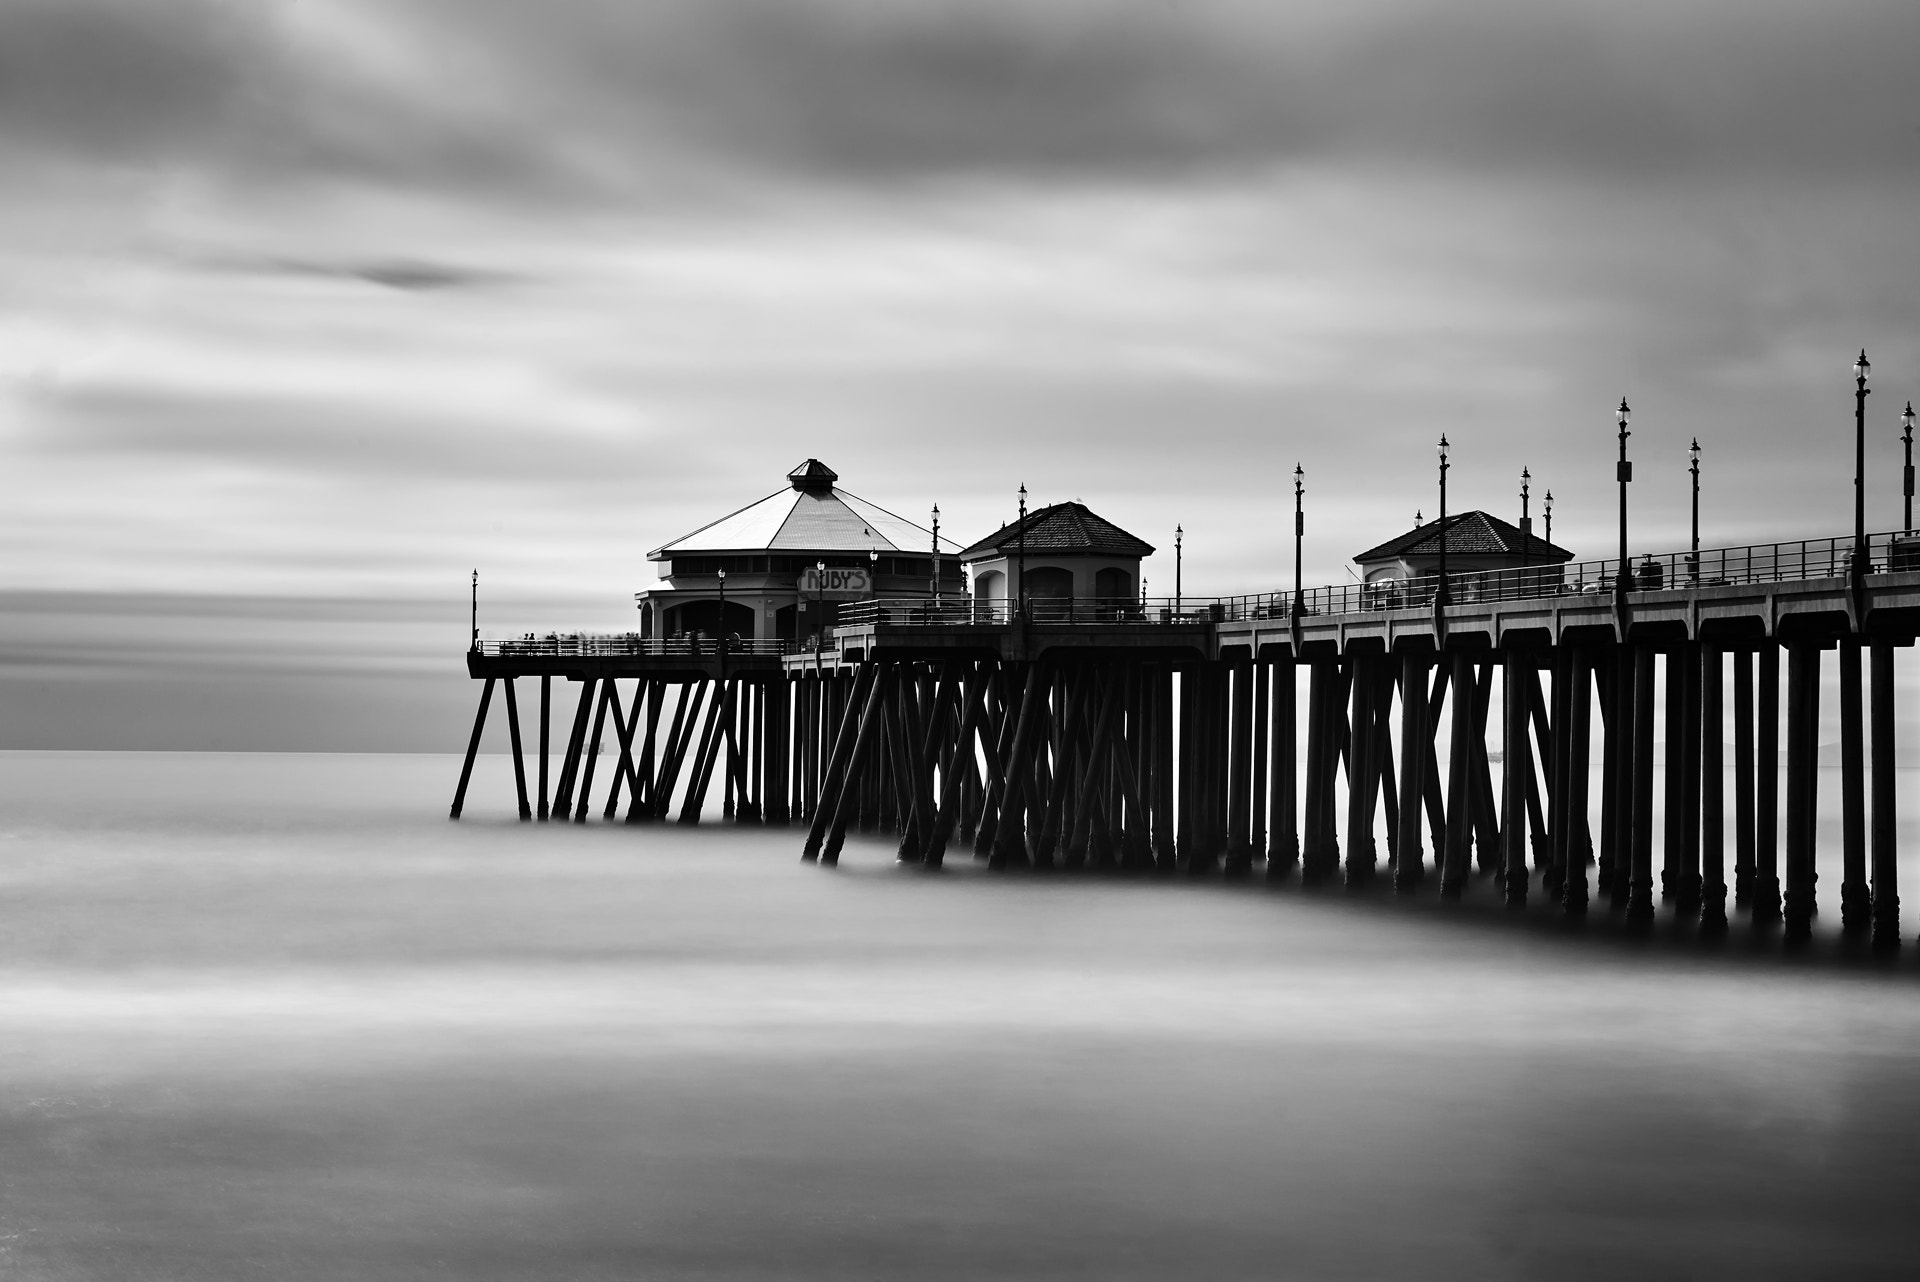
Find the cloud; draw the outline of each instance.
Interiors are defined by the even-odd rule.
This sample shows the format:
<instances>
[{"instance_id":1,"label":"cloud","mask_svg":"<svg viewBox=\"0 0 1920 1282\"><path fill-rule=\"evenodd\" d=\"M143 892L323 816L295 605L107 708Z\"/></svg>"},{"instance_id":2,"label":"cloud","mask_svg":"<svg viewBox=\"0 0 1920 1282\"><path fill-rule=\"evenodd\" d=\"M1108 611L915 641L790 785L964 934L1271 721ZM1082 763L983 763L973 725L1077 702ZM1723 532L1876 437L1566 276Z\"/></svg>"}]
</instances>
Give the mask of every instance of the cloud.
<instances>
[{"instance_id":1,"label":"cloud","mask_svg":"<svg viewBox=\"0 0 1920 1282\"><path fill-rule=\"evenodd\" d=\"M211 270L270 275L304 276L360 282L398 291L431 291L475 288L511 282L519 278L512 273L420 259L401 258L371 261L323 261L288 257L274 258L214 257L199 264Z\"/></svg>"},{"instance_id":2,"label":"cloud","mask_svg":"<svg viewBox=\"0 0 1920 1282\"><path fill-rule=\"evenodd\" d=\"M330 0L249 7L206 0L27 0L0 14L0 134L83 155L182 163L252 183L342 182L488 194L501 201L632 199L670 208L712 199L716 188L764 183L871 189L940 181L1131 183L1234 176L1344 159L1634 181L1717 174L1847 174L1864 181L1912 170L1920 145L1906 59L1920 43L1920 8L1894 0L1815 5L1764 3L1542 5L1502 1L1281 6L1244 0L1095 0L857 3L852 0L544 0Z\"/></svg>"}]
</instances>

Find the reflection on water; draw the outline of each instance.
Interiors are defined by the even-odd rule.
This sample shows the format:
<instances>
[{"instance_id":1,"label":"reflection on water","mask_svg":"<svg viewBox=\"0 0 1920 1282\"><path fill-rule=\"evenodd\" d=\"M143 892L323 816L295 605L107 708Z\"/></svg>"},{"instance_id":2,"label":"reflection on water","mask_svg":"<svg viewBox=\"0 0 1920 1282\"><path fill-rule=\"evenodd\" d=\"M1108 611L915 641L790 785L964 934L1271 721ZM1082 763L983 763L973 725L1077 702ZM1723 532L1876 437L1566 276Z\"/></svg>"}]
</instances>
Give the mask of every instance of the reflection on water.
<instances>
[{"instance_id":1,"label":"reflection on water","mask_svg":"<svg viewBox=\"0 0 1920 1282\"><path fill-rule=\"evenodd\" d=\"M800 865L794 833L521 824L482 806L458 826L441 818L454 765L441 757L0 755L0 1189L0 1275L8 1278L1309 1277L1905 1276L1919 1141L1920 958L1878 968L1829 943L1800 960L1739 931L1724 949L1616 938L1603 912L1581 933L1503 914L1482 884L1461 911L1260 886L988 877L964 859L940 877L893 869L887 844L853 843L838 873ZM483 764L476 798L508 796L498 761Z\"/></svg>"}]
</instances>

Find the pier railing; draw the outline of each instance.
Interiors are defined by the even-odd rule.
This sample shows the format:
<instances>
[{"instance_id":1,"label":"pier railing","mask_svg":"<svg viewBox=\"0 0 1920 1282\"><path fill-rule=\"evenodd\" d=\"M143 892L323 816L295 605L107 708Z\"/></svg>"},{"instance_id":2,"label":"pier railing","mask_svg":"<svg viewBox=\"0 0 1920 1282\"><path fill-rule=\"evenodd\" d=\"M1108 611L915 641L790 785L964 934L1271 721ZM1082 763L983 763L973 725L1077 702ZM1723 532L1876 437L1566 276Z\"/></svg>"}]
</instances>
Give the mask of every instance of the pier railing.
<instances>
[{"instance_id":1,"label":"pier railing","mask_svg":"<svg viewBox=\"0 0 1920 1282\"><path fill-rule=\"evenodd\" d=\"M1846 577L1852 568L1853 540L1848 536L1632 556L1625 581L1630 592L1763 584ZM1147 598L1030 597L1026 603L1028 622L1038 625L1123 626L1232 622L1289 617L1294 608L1294 593L1269 592L1215 597ZM1449 570L1447 599L1453 604L1613 594L1619 567L1617 557L1598 560L1524 566L1495 570ZM860 601L841 606L841 624L943 627L1006 624L1013 620L1018 604L1003 599L934 601L919 598ZM1299 593L1300 615L1327 615L1432 606L1439 583L1437 574L1312 587ZM1868 536L1866 574L1920 570L1920 535L1885 531Z\"/></svg>"},{"instance_id":2,"label":"pier railing","mask_svg":"<svg viewBox=\"0 0 1920 1282\"><path fill-rule=\"evenodd\" d=\"M543 635L528 634L518 638L476 640L474 651L489 657L711 657L720 653L724 639L698 633L667 637L643 637L638 634L551 633ZM725 652L731 655L778 656L786 653L790 643L782 638L753 639L737 637L724 638Z\"/></svg>"}]
</instances>

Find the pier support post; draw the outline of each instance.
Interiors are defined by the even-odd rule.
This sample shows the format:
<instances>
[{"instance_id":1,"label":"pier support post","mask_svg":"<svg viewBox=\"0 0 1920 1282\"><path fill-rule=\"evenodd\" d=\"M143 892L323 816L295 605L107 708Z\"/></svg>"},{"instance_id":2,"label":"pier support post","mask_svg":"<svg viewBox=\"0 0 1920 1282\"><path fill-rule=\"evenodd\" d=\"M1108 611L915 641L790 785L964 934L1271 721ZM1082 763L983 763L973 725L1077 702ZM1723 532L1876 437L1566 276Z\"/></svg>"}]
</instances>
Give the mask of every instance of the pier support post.
<instances>
[{"instance_id":1,"label":"pier support post","mask_svg":"<svg viewBox=\"0 0 1920 1282\"><path fill-rule=\"evenodd\" d=\"M1626 730L1630 717L1630 697L1626 692L1631 684L1625 648L1618 644L1606 645L1596 671L1602 726L1601 826L1597 870L1597 893L1612 907L1625 907L1625 870L1630 862L1630 806L1625 759L1629 737Z\"/></svg>"},{"instance_id":2,"label":"pier support post","mask_svg":"<svg viewBox=\"0 0 1920 1282\"><path fill-rule=\"evenodd\" d=\"M1636 922L1650 921L1654 917L1652 848L1653 832L1653 748L1656 650L1644 642L1631 645L1632 675L1631 823L1631 852L1628 889L1627 918Z\"/></svg>"},{"instance_id":3,"label":"pier support post","mask_svg":"<svg viewBox=\"0 0 1920 1282\"><path fill-rule=\"evenodd\" d=\"M1894 663L1892 642L1876 637L1871 643L1872 850L1872 942L1875 949L1890 950L1900 947L1896 812Z\"/></svg>"},{"instance_id":4,"label":"pier support post","mask_svg":"<svg viewBox=\"0 0 1920 1282\"><path fill-rule=\"evenodd\" d=\"M1779 859L1780 701L1779 644L1771 638L1763 642L1758 652L1756 733L1755 854L1752 913L1755 921L1775 921L1780 918L1782 901Z\"/></svg>"},{"instance_id":5,"label":"pier support post","mask_svg":"<svg viewBox=\"0 0 1920 1282\"><path fill-rule=\"evenodd\" d=\"M1800 942L1809 937L1816 908L1815 819L1817 812L1817 755L1819 652L1816 641L1796 640L1788 645L1786 884L1782 903L1788 942Z\"/></svg>"},{"instance_id":6,"label":"pier support post","mask_svg":"<svg viewBox=\"0 0 1920 1282\"><path fill-rule=\"evenodd\" d=\"M1224 873L1232 878L1250 875L1253 854L1252 840L1253 732L1253 663L1234 663L1222 669L1221 680L1231 679L1231 732L1223 765L1228 775L1228 802L1226 855Z\"/></svg>"},{"instance_id":7,"label":"pier support post","mask_svg":"<svg viewBox=\"0 0 1920 1282\"><path fill-rule=\"evenodd\" d=\"M1376 870L1376 853L1373 829L1378 771L1374 748L1374 725L1375 661L1373 656L1356 652L1350 655L1351 676L1348 767L1348 805L1345 880L1349 886L1369 881Z\"/></svg>"},{"instance_id":8,"label":"pier support post","mask_svg":"<svg viewBox=\"0 0 1920 1282\"><path fill-rule=\"evenodd\" d=\"M1666 749L1663 774L1664 794L1664 826L1660 878L1660 902L1669 904L1679 898L1683 879L1685 804L1685 689L1686 645L1680 642L1667 650L1665 660L1664 736Z\"/></svg>"},{"instance_id":9,"label":"pier support post","mask_svg":"<svg viewBox=\"0 0 1920 1282\"><path fill-rule=\"evenodd\" d=\"M488 677L484 683L468 747L450 811L450 819L458 820L462 812L472 770L480 743L496 678Z\"/></svg>"},{"instance_id":10,"label":"pier support post","mask_svg":"<svg viewBox=\"0 0 1920 1282\"><path fill-rule=\"evenodd\" d=\"M1546 785L1545 823L1545 848L1540 859L1544 889L1552 902L1560 900L1568 850L1567 754L1571 692L1568 646L1554 646L1550 661L1551 689L1551 716L1541 715L1548 700L1539 691L1538 668L1529 662L1525 670L1527 705L1534 713L1534 723L1540 739ZM1534 769L1528 750L1525 722L1523 718L1518 759L1524 767L1522 801L1532 794Z\"/></svg>"},{"instance_id":11,"label":"pier support post","mask_svg":"<svg viewBox=\"0 0 1920 1282\"><path fill-rule=\"evenodd\" d=\"M1259 659L1257 655L1252 665L1252 746L1249 812L1249 855L1252 860L1268 859L1270 835L1267 813L1268 765L1270 728L1270 664Z\"/></svg>"},{"instance_id":12,"label":"pier support post","mask_svg":"<svg viewBox=\"0 0 1920 1282\"><path fill-rule=\"evenodd\" d=\"M1864 711L1865 695L1862 679L1862 641L1857 637L1842 637L1839 643L1843 826L1843 869L1841 895L1842 932L1850 937L1865 934L1871 925L1871 895L1867 879L1866 780Z\"/></svg>"},{"instance_id":13,"label":"pier support post","mask_svg":"<svg viewBox=\"0 0 1920 1282\"><path fill-rule=\"evenodd\" d=\"M1564 760L1565 838L1556 844L1563 851L1561 901L1566 916L1584 916L1588 903L1587 863L1589 851L1588 812L1589 772L1589 742L1592 696L1588 651L1572 646L1567 665L1569 696L1566 708L1567 730L1563 738L1567 748Z\"/></svg>"},{"instance_id":14,"label":"pier support post","mask_svg":"<svg viewBox=\"0 0 1920 1282\"><path fill-rule=\"evenodd\" d=\"M1683 916L1698 915L1701 900L1702 762L1703 716L1702 697L1702 646L1690 640L1679 647L1682 693L1681 752L1681 801L1679 877L1676 887L1676 910Z\"/></svg>"},{"instance_id":15,"label":"pier support post","mask_svg":"<svg viewBox=\"0 0 1920 1282\"><path fill-rule=\"evenodd\" d=\"M1501 654L1502 685L1503 747L1500 827L1503 849L1505 903L1511 908L1525 908L1530 878L1525 840L1525 777L1532 771L1526 695L1526 670L1531 664L1531 656L1510 648Z\"/></svg>"},{"instance_id":16,"label":"pier support post","mask_svg":"<svg viewBox=\"0 0 1920 1282\"><path fill-rule=\"evenodd\" d=\"M1328 862L1324 827L1326 812L1330 809L1332 764L1338 755L1328 750L1335 740L1329 710L1335 674L1333 656L1315 655L1309 660L1308 703L1306 727L1305 813L1302 833L1301 880L1303 885L1316 885L1324 878Z\"/></svg>"},{"instance_id":17,"label":"pier support post","mask_svg":"<svg viewBox=\"0 0 1920 1282\"><path fill-rule=\"evenodd\" d=\"M590 739L585 749L584 768L580 773L581 781L573 822L584 823L587 817L594 774L603 739L605 717L614 687L614 681L611 677L600 680L600 696L597 702Z\"/></svg>"},{"instance_id":18,"label":"pier support post","mask_svg":"<svg viewBox=\"0 0 1920 1282\"><path fill-rule=\"evenodd\" d=\"M548 786L549 750L550 697L551 675L543 674L540 679L538 741L537 786L537 819L545 822L549 817L549 791Z\"/></svg>"},{"instance_id":19,"label":"pier support post","mask_svg":"<svg viewBox=\"0 0 1920 1282\"><path fill-rule=\"evenodd\" d=\"M528 798L519 719L515 694L515 679L510 676L503 679L507 710L511 753L513 762L517 801L518 815L522 821L531 821L532 811Z\"/></svg>"},{"instance_id":20,"label":"pier support post","mask_svg":"<svg viewBox=\"0 0 1920 1282\"><path fill-rule=\"evenodd\" d=\"M1429 665L1424 655L1410 650L1401 656L1400 692L1401 702L1401 740L1398 829L1394 869L1395 891L1405 894L1415 891L1425 875L1421 833L1422 801L1426 788L1425 766L1430 754L1431 733L1427 720L1429 692Z\"/></svg>"},{"instance_id":21,"label":"pier support post","mask_svg":"<svg viewBox=\"0 0 1920 1282\"><path fill-rule=\"evenodd\" d=\"M1272 719L1273 735L1271 761L1268 877L1285 876L1299 861L1301 855L1298 812L1296 691L1297 662L1290 650L1285 656L1274 659L1271 687L1273 699Z\"/></svg>"},{"instance_id":22,"label":"pier support post","mask_svg":"<svg viewBox=\"0 0 1920 1282\"><path fill-rule=\"evenodd\" d=\"M1696 736L1701 752L1698 773L1701 802L1701 854L1702 876L1700 918L1703 933L1712 934L1723 932L1727 928L1724 823L1725 816L1723 730L1724 725L1722 651L1718 643L1706 642L1700 646L1700 733Z\"/></svg>"},{"instance_id":23,"label":"pier support post","mask_svg":"<svg viewBox=\"0 0 1920 1282\"><path fill-rule=\"evenodd\" d=\"M1734 879L1733 889L1736 907L1746 907L1752 901L1755 865L1755 763L1752 652L1743 646L1732 652L1734 717L1735 839Z\"/></svg>"},{"instance_id":24,"label":"pier support post","mask_svg":"<svg viewBox=\"0 0 1920 1282\"><path fill-rule=\"evenodd\" d=\"M1451 730L1449 746L1448 782L1445 801L1445 844L1441 875L1441 896L1445 899L1458 899L1465 889L1470 871L1471 813L1473 707L1475 698L1474 665L1468 653L1456 649L1449 657L1451 665Z\"/></svg>"}]
</instances>

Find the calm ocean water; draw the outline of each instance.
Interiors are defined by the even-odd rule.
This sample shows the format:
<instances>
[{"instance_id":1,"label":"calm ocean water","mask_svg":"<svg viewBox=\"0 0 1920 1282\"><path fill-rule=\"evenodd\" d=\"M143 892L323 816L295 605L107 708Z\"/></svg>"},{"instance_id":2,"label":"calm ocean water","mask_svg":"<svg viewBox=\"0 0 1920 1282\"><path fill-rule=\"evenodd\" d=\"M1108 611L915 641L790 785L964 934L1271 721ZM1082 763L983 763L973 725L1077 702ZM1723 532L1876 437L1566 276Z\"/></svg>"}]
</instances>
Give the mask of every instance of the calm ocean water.
<instances>
[{"instance_id":1,"label":"calm ocean water","mask_svg":"<svg viewBox=\"0 0 1920 1282\"><path fill-rule=\"evenodd\" d=\"M443 818L458 762L441 757L0 753L0 1278L40 1279L1317 1278L1912 1277L1920 1241L1920 948L1889 968L1859 960L1834 942L1839 868L1823 869L1824 938L1802 958L1741 930L1717 950L1677 938L1623 939L1602 912L1584 931L1500 911L1483 883L1462 908L1244 885L989 877L963 857L939 877L894 868L888 843L854 842L836 873L800 865L798 832L515 824L503 762L484 761L467 821ZM1920 932L1920 870L1908 858L1908 939ZM1919 796L1903 844L1920 857Z\"/></svg>"}]
</instances>

